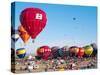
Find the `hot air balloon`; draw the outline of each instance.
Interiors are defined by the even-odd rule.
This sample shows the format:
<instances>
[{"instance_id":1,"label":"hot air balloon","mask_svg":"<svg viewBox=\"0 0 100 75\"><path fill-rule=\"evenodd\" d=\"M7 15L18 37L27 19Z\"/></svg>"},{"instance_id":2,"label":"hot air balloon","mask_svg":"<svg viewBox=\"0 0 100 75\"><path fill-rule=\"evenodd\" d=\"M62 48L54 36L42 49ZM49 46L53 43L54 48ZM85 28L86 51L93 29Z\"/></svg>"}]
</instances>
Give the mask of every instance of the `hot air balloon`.
<instances>
[{"instance_id":1,"label":"hot air balloon","mask_svg":"<svg viewBox=\"0 0 100 75\"><path fill-rule=\"evenodd\" d=\"M79 58L82 58L84 54L84 48L79 48L78 54L77 54Z\"/></svg>"},{"instance_id":2,"label":"hot air balloon","mask_svg":"<svg viewBox=\"0 0 100 75\"><path fill-rule=\"evenodd\" d=\"M65 46L60 49L62 49L64 53L63 52L64 57L66 57L70 55L69 48L68 46Z\"/></svg>"},{"instance_id":3,"label":"hot air balloon","mask_svg":"<svg viewBox=\"0 0 100 75\"><path fill-rule=\"evenodd\" d=\"M15 43L19 38L18 31L16 30L12 30L11 34L11 38Z\"/></svg>"},{"instance_id":4,"label":"hot air balloon","mask_svg":"<svg viewBox=\"0 0 100 75\"><path fill-rule=\"evenodd\" d=\"M59 47L57 46L55 46L51 48L51 54L52 58L57 58L59 55L57 51L58 51Z\"/></svg>"},{"instance_id":5,"label":"hot air balloon","mask_svg":"<svg viewBox=\"0 0 100 75\"><path fill-rule=\"evenodd\" d=\"M84 47L83 46L85 53L86 56L90 56L92 54L93 50L92 46L90 45L88 45Z\"/></svg>"},{"instance_id":6,"label":"hot air balloon","mask_svg":"<svg viewBox=\"0 0 100 75\"><path fill-rule=\"evenodd\" d=\"M24 29L22 25L20 25L18 29L19 34L24 43L26 44L30 37L30 36L26 30Z\"/></svg>"},{"instance_id":7,"label":"hot air balloon","mask_svg":"<svg viewBox=\"0 0 100 75\"><path fill-rule=\"evenodd\" d=\"M76 20L75 16L74 18L73 16L73 20Z\"/></svg>"},{"instance_id":8,"label":"hot air balloon","mask_svg":"<svg viewBox=\"0 0 100 75\"><path fill-rule=\"evenodd\" d=\"M59 55L59 57L63 57L64 53L64 52L60 47L57 51Z\"/></svg>"},{"instance_id":9,"label":"hot air balloon","mask_svg":"<svg viewBox=\"0 0 100 75\"><path fill-rule=\"evenodd\" d=\"M43 59L47 60L51 54L51 48L48 46L43 46L37 49L37 55L43 58Z\"/></svg>"},{"instance_id":10,"label":"hot air balloon","mask_svg":"<svg viewBox=\"0 0 100 75\"><path fill-rule=\"evenodd\" d=\"M69 51L69 47L68 46L64 46L63 48L62 46L63 51Z\"/></svg>"},{"instance_id":11,"label":"hot air balloon","mask_svg":"<svg viewBox=\"0 0 100 75\"><path fill-rule=\"evenodd\" d=\"M70 56L76 56L78 54L79 50L80 49L76 46L73 46L69 48L70 54Z\"/></svg>"},{"instance_id":12,"label":"hot air balloon","mask_svg":"<svg viewBox=\"0 0 100 75\"><path fill-rule=\"evenodd\" d=\"M95 56L97 55L97 45L94 43L91 44L91 45L93 49L93 51L92 55Z\"/></svg>"},{"instance_id":13,"label":"hot air balloon","mask_svg":"<svg viewBox=\"0 0 100 75\"><path fill-rule=\"evenodd\" d=\"M29 34L33 40L36 38L39 33L43 30L46 25L47 20L46 13L42 10L38 8L28 8L24 9L21 13L20 17L20 21L22 25Z\"/></svg>"},{"instance_id":14,"label":"hot air balloon","mask_svg":"<svg viewBox=\"0 0 100 75\"><path fill-rule=\"evenodd\" d=\"M20 48L16 50L16 55L20 58L24 58L26 54L26 52L25 48Z\"/></svg>"}]
</instances>

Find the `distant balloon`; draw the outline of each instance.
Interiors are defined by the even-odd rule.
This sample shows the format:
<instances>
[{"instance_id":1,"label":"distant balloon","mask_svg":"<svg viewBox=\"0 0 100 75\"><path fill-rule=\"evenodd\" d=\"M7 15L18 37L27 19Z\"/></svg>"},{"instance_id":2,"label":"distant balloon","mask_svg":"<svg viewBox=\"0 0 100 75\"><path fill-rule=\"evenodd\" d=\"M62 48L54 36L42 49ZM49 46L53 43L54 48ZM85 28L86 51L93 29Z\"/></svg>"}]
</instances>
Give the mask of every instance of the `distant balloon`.
<instances>
[{"instance_id":1,"label":"distant balloon","mask_svg":"<svg viewBox=\"0 0 100 75\"><path fill-rule=\"evenodd\" d=\"M61 48L57 50L57 51L59 55L59 57L63 57L64 53L64 52Z\"/></svg>"},{"instance_id":2,"label":"distant balloon","mask_svg":"<svg viewBox=\"0 0 100 75\"><path fill-rule=\"evenodd\" d=\"M97 55L97 45L94 43L91 44L91 45L93 49L93 53L92 54L93 56Z\"/></svg>"},{"instance_id":3,"label":"distant balloon","mask_svg":"<svg viewBox=\"0 0 100 75\"><path fill-rule=\"evenodd\" d=\"M55 46L50 49L53 51L54 51L60 48L57 46Z\"/></svg>"},{"instance_id":4,"label":"distant balloon","mask_svg":"<svg viewBox=\"0 0 100 75\"><path fill-rule=\"evenodd\" d=\"M69 47L67 46L65 46L61 48L63 51L64 52L63 55L65 57L70 55Z\"/></svg>"},{"instance_id":5,"label":"distant balloon","mask_svg":"<svg viewBox=\"0 0 100 75\"><path fill-rule=\"evenodd\" d=\"M11 34L11 38L15 43L19 38L18 31L16 30L12 30Z\"/></svg>"},{"instance_id":6,"label":"distant balloon","mask_svg":"<svg viewBox=\"0 0 100 75\"><path fill-rule=\"evenodd\" d=\"M91 45L86 45L88 46L83 47L86 55L89 56L93 53L93 49Z\"/></svg>"},{"instance_id":7,"label":"distant balloon","mask_svg":"<svg viewBox=\"0 0 100 75\"><path fill-rule=\"evenodd\" d=\"M26 54L26 52L25 48L20 48L16 50L16 55L20 58L24 58Z\"/></svg>"},{"instance_id":8,"label":"distant balloon","mask_svg":"<svg viewBox=\"0 0 100 75\"><path fill-rule=\"evenodd\" d=\"M39 47L37 50L37 55L41 57L46 60L48 59L51 54L51 48L48 46L41 46L43 47Z\"/></svg>"},{"instance_id":9,"label":"distant balloon","mask_svg":"<svg viewBox=\"0 0 100 75\"><path fill-rule=\"evenodd\" d=\"M63 48L62 46L63 51L69 51L69 47L68 46L64 46Z\"/></svg>"},{"instance_id":10,"label":"distant balloon","mask_svg":"<svg viewBox=\"0 0 100 75\"><path fill-rule=\"evenodd\" d=\"M24 29L22 25L20 25L18 29L19 34L21 38L25 44L27 43L30 37L30 36L26 30Z\"/></svg>"},{"instance_id":11,"label":"distant balloon","mask_svg":"<svg viewBox=\"0 0 100 75\"><path fill-rule=\"evenodd\" d=\"M75 16L73 19L74 20L76 20Z\"/></svg>"},{"instance_id":12,"label":"distant balloon","mask_svg":"<svg viewBox=\"0 0 100 75\"><path fill-rule=\"evenodd\" d=\"M84 48L79 48L78 55L78 57L82 58L84 54Z\"/></svg>"},{"instance_id":13,"label":"distant balloon","mask_svg":"<svg viewBox=\"0 0 100 75\"><path fill-rule=\"evenodd\" d=\"M40 35L38 34L43 30L46 25L47 20L46 13L42 10L38 8L28 8L24 9L21 13L20 17L20 21L22 25L29 34L33 40L34 39L38 36L36 35Z\"/></svg>"},{"instance_id":14,"label":"distant balloon","mask_svg":"<svg viewBox=\"0 0 100 75\"><path fill-rule=\"evenodd\" d=\"M51 48L51 52L52 58L57 58L59 55L57 51L58 51L59 47L57 46L55 46Z\"/></svg>"},{"instance_id":15,"label":"distant balloon","mask_svg":"<svg viewBox=\"0 0 100 75\"><path fill-rule=\"evenodd\" d=\"M76 46L73 46L69 48L70 54L72 56L76 56L78 54L79 50L80 49Z\"/></svg>"}]
</instances>

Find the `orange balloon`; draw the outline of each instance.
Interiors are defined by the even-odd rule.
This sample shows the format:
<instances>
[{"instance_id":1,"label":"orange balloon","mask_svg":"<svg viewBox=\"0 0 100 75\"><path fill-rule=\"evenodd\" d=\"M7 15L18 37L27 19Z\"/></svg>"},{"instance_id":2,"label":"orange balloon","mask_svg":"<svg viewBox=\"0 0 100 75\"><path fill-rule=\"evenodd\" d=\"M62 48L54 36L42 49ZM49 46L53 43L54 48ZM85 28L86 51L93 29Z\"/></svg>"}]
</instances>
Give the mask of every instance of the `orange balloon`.
<instances>
[{"instance_id":1,"label":"orange balloon","mask_svg":"<svg viewBox=\"0 0 100 75\"><path fill-rule=\"evenodd\" d=\"M27 43L30 37L30 36L26 30L24 29L22 25L20 25L18 29L19 34L21 38L25 44Z\"/></svg>"}]
</instances>

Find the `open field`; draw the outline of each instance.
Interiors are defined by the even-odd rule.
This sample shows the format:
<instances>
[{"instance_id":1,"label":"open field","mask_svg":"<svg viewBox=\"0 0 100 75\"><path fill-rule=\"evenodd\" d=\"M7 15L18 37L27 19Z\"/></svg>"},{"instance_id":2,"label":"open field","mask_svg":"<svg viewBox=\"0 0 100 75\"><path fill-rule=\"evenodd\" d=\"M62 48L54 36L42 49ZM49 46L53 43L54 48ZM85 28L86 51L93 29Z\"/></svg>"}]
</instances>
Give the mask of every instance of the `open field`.
<instances>
[{"instance_id":1,"label":"open field","mask_svg":"<svg viewBox=\"0 0 100 75\"><path fill-rule=\"evenodd\" d=\"M93 57L83 58L74 58L70 57L65 60L66 59L58 59L44 60L40 59L42 60L35 60L37 59L33 60L25 60L17 59L15 63L15 69L15 73L21 73L36 72L43 72L54 71L58 71L73 70L88 69L96 69L97 67L97 57ZM14 65L14 64L12 65L13 67Z\"/></svg>"}]
</instances>

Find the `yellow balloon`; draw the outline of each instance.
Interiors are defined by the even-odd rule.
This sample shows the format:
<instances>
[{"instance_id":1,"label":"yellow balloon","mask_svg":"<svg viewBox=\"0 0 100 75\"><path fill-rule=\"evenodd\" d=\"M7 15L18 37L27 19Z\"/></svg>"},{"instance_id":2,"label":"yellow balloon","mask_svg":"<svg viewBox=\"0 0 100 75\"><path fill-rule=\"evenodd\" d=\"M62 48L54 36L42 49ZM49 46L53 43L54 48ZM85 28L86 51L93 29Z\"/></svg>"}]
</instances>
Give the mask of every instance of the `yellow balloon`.
<instances>
[{"instance_id":1,"label":"yellow balloon","mask_svg":"<svg viewBox=\"0 0 100 75\"><path fill-rule=\"evenodd\" d=\"M88 45L84 47L85 54L90 56L93 52L93 50L92 46Z\"/></svg>"},{"instance_id":2,"label":"yellow balloon","mask_svg":"<svg viewBox=\"0 0 100 75\"><path fill-rule=\"evenodd\" d=\"M18 54L23 54L27 52L24 50L20 50L19 49Z\"/></svg>"}]
</instances>

